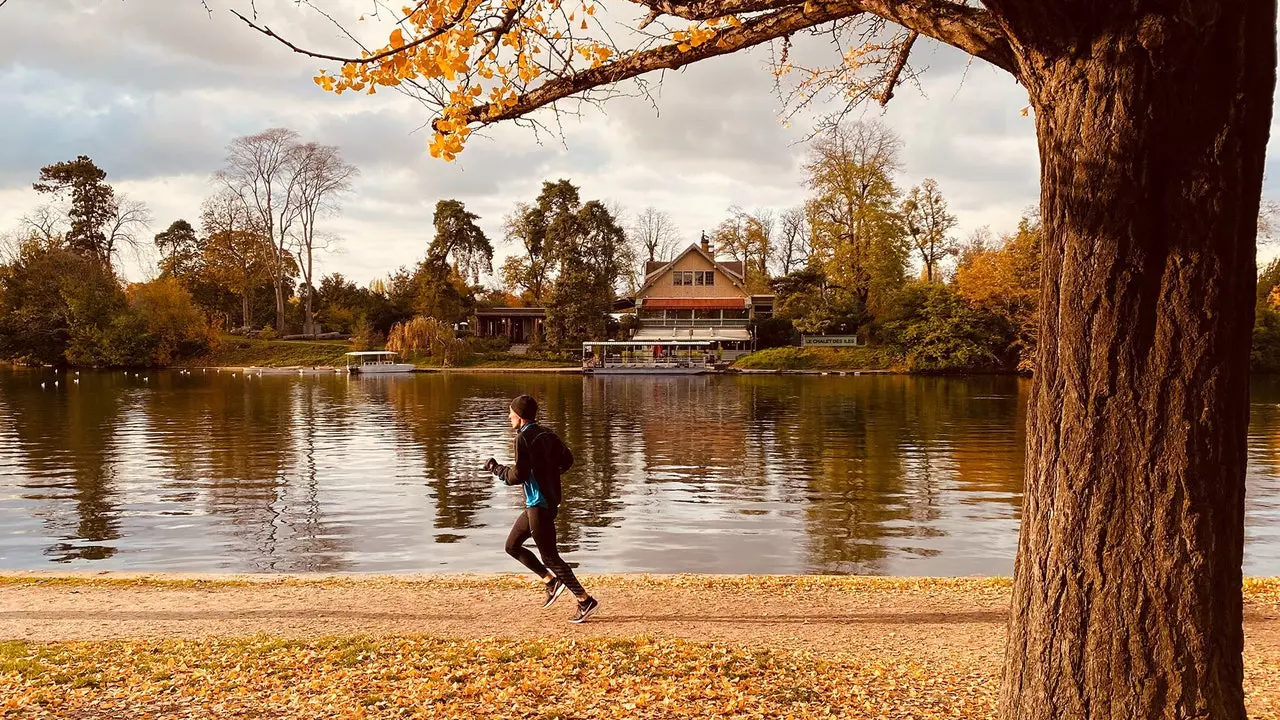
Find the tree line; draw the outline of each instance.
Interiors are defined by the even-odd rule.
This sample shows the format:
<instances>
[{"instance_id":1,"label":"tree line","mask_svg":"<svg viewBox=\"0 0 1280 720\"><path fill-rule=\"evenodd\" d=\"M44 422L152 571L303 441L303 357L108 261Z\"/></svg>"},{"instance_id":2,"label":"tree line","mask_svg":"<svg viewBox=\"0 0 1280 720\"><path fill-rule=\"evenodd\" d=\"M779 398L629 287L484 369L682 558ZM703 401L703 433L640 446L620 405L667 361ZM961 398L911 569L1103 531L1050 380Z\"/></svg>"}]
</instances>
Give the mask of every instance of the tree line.
<instances>
[{"instance_id":1,"label":"tree line","mask_svg":"<svg viewBox=\"0 0 1280 720\"><path fill-rule=\"evenodd\" d=\"M688 241L666 212L650 206L626 220L622 208L600 199L584 200L581 189L566 178L544 182L537 196L515 204L502 223L504 241L515 250L494 272L495 245L461 200L437 201L430 240L420 261L363 286L336 272L316 279L314 258L338 240L325 227L358 174L335 147L302 141L294 131L278 128L232 140L195 224L181 218L153 237L159 270L157 279L128 285L116 277L122 256L146 251L143 232L152 219L147 206L116 191L87 156L41 168L34 190L52 199L24 218L22 232L0 270L0 355L46 364L161 365L208 351L222 332L315 336L321 329L351 336L359 349L388 345L403 351L455 356L454 331L484 306L546 306L545 344L569 348L584 340L625 336L637 321L612 319L613 301L639 289L647 262L671 260ZM903 189L900 139L880 123L834 125L813 141L804 164L805 201L781 211L732 207L708 235L717 256L742 261L749 291L776 294L775 314L755 327L760 348L797 344L800 334L853 334L896 351L909 369L921 371L1034 370L1042 231L1035 213L1028 213L1014 230L997 236L983 227L961 240L953 233L959 222L933 178ZM1256 370L1280 370L1280 272L1275 263L1260 276L1253 362Z\"/></svg>"}]
</instances>

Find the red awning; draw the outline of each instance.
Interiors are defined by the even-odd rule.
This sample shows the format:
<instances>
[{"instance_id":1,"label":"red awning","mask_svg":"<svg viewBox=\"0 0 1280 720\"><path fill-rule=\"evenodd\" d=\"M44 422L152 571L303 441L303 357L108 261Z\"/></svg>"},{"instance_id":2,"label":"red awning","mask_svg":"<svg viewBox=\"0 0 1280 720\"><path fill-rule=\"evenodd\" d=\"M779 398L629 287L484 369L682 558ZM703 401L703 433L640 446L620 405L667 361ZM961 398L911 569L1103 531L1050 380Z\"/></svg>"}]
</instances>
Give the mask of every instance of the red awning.
<instances>
[{"instance_id":1,"label":"red awning","mask_svg":"<svg viewBox=\"0 0 1280 720\"><path fill-rule=\"evenodd\" d=\"M746 300L740 297L727 297L725 298L648 298L643 300L642 309L743 309L747 307Z\"/></svg>"}]
</instances>

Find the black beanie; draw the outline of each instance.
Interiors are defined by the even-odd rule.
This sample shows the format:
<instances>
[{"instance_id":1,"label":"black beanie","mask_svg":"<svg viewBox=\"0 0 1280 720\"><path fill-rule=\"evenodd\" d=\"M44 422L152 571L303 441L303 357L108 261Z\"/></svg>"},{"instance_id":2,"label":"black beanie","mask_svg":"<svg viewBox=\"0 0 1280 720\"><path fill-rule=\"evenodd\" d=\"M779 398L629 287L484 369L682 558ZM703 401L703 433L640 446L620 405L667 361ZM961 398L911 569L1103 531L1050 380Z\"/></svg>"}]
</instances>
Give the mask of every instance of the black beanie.
<instances>
[{"instance_id":1,"label":"black beanie","mask_svg":"<svg viewBox=\"0 0 1280 720\"><path fill-rule=\"evenodd\" d=\"M538 409L538 405L535 399L528 395L520 395L513 400L510 407L518 416L527 421L532 422L536 419Z\"/></svg>"}]
</instances>

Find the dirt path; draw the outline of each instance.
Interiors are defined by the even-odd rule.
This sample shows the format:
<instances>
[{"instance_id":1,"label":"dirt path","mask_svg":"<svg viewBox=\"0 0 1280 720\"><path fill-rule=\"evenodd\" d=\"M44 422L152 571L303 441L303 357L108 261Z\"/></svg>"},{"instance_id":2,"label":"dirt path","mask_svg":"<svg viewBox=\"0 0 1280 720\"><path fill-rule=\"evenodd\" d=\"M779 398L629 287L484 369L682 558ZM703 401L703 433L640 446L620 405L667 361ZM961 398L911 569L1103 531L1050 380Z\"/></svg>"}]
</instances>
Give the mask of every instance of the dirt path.
<instances>
[{"instance_id":1,"label":"dirt path","mask_svg":"<svg viewBox=\"0 0 1280 720\"><path fill-rule=\"evenodd\" d=\"M507 637L649 636L875 656L890 656L927 661L945 659L987 666L999 664L1009 599L1006 588L959 584L904 588L869 581L861 586L813 581L797 586L728 579L703 581L666 578L600 577L584 579L603 605L599 614L583 627L566 622L573 604L567 595L553 608L540 610L540 588L515 578L341 578L330 580L285 577L165 575L134 584L122 582L131 576L81 576L73 582L47 575L42 585L7 576L0 583L0 638L34 641L264 635L299 637L346 635L428 635L448 637ZM1280 609L1269 603L1250 602L1245 611L1248 654L1259 659L1280 660Z\"/></svg>"}]
</instances>

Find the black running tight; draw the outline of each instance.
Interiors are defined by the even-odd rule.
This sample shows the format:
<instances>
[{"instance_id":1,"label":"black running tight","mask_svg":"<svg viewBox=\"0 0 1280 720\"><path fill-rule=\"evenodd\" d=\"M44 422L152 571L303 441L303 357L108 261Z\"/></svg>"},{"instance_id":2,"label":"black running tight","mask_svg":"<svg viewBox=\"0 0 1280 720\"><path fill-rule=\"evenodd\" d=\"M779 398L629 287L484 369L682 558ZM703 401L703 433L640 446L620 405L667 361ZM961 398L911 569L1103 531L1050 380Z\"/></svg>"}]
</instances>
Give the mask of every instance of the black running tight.
<instances>
[{"instance_id":1,"label":"black running tight","mask_svg":"<svg viewBox=\"0 0 1280 720\"><path fill-rule=\"evenodd\" d=\"M585 591L566 562L561 557L558 551L555 524L556 511L538 507L531 507L522 512L515 522L506 542L506 552L541 577L546 577L548 570L576 596L582 596ZM541 560L523 545L531 536L541 556Z\"/></svg>"}]
</instances>

